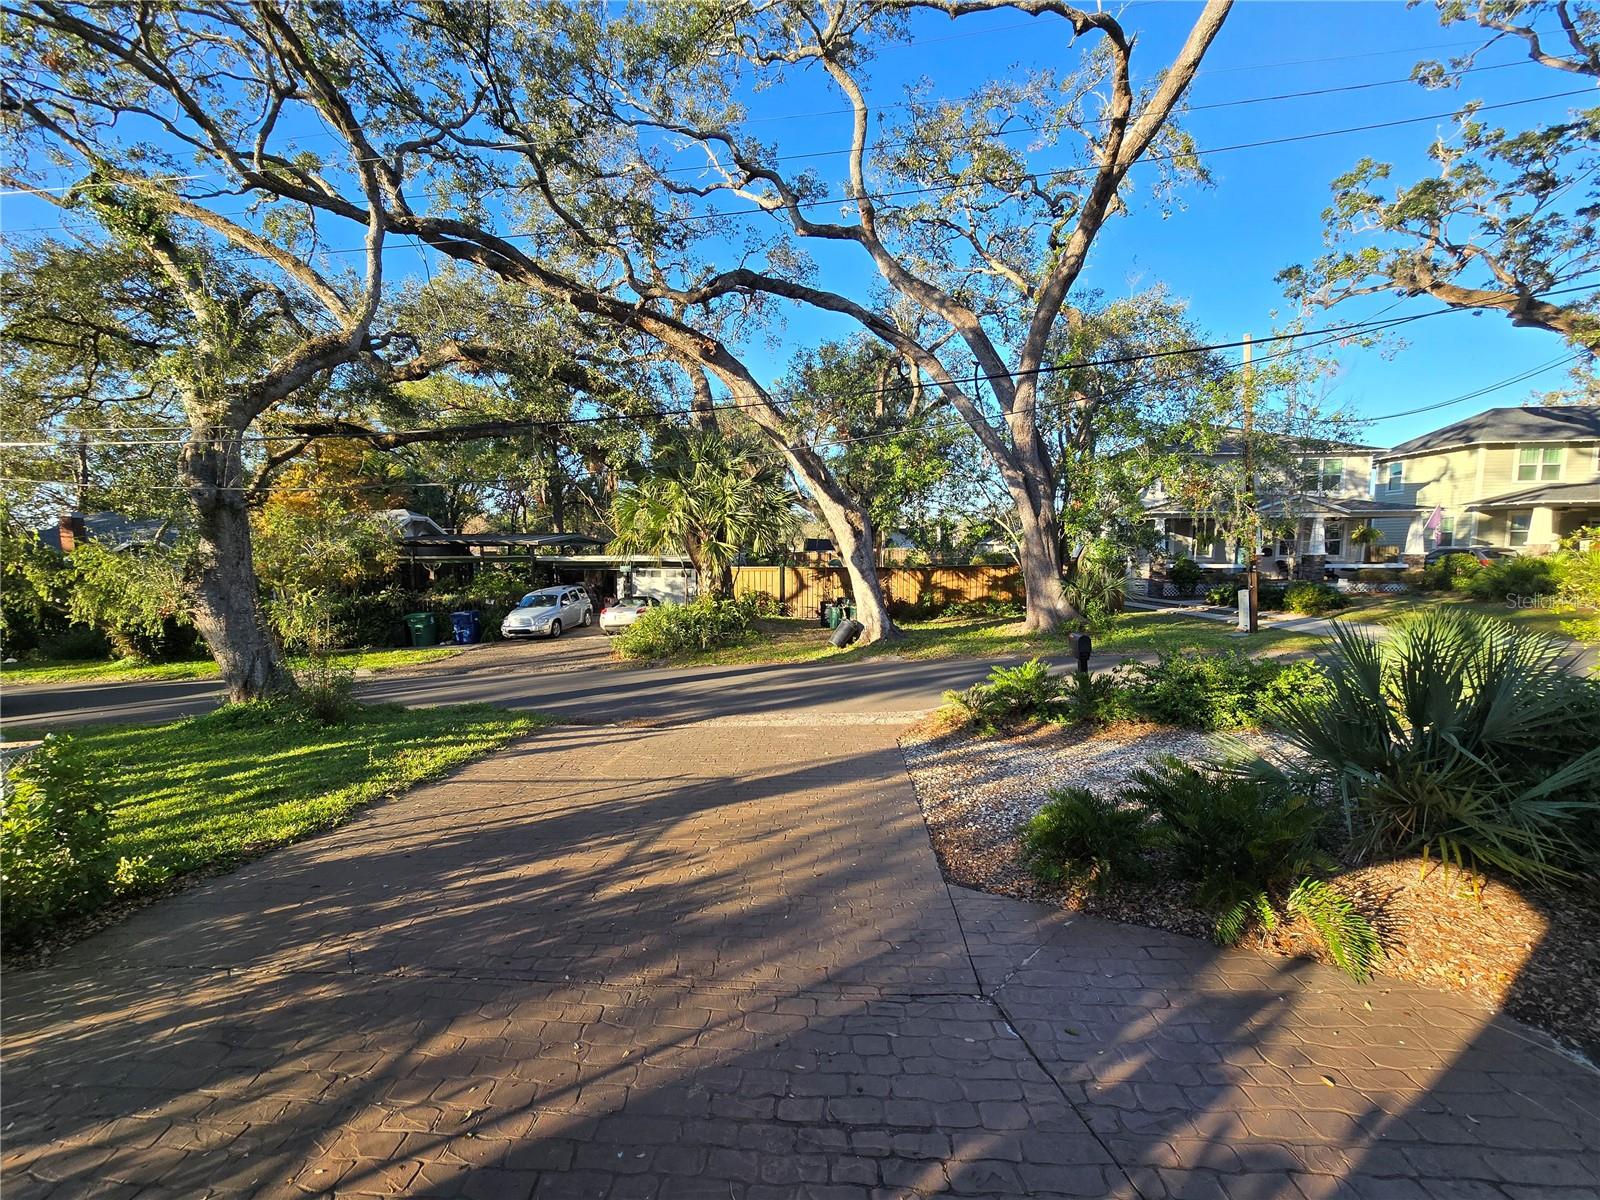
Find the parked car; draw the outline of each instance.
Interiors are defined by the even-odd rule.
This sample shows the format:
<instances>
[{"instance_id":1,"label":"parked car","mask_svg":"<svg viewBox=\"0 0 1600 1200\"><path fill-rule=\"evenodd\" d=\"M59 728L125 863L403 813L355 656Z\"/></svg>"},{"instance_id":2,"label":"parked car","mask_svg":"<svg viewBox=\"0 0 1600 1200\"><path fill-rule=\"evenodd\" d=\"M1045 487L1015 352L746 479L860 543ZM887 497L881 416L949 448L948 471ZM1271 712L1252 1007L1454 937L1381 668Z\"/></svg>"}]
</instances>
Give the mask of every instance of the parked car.
<instances>
[{"instance_id":1,"label":"parked car","mask_svg":"<svg viewBox=\"0 0 1600 1200\"><path fill-rule=\"evenodd\" d=\"M630 625L648 609L660 606L660 601L653 597L634 594L628 594L608 603L600 612L599 624L603 633L613 635Z\"/></svg>"},{"instance_id":2,"label":"parked car","mask_svg":"<svg viewBox=\"0 0 1600 1200\"><path fill-rule=\"evenodd\" d=\"M593 606L586 591L578 585L562 585L528 593L504 619L501 626L501 636L508 638L542 636L559 637L564 629L591 625L593 618Z\"/></svg>"},{"instance_id":3,"label":"parked car","mask_svg":"<svg viewBox=\"0 0 1600 1200\"><path fill-rule=\"evenodd\" d=\"M1495 561L1518 557L1514 551L1486 545L1473 544L1469 545L1437 547L1424 555L1424 565L1431 565L1451 555L1466 555L1474 557L1481 565L1486 566Z\"/></svg>"}]
</instances>

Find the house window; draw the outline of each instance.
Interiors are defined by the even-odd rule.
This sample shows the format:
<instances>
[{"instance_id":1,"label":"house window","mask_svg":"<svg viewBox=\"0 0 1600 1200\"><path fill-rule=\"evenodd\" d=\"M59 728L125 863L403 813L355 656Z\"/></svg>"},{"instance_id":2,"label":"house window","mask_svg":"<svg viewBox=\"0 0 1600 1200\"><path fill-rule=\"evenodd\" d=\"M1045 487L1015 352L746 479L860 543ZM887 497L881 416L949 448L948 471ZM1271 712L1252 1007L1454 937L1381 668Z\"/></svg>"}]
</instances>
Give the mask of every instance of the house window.
<instances>
[{"instance_id":1,"label":"house window","mask_svg":"<svg viewBox=\"0 0 1600 1200\"><path fill-rule=\"evenodd\" d=\"M1448 547L1455 545L1455 518L1451 515L1443 515L1441 519L1435 542L1436 547Z\"/></svg>"},{"instance_id":2,"label":"house window","mask_svg":"<svg viewBox=\"0 0 1600 1200\"><path fill-rule=\"evenodd\" d=\"M1517 481L1554 480L1560 479L1563 450L1562 445L1523 446L1518 451Z\"/></svg>"},{"instance_id":3,"label":"house window","mask_svg":"<svg viewBox=\"0 0 1600 1200\"><path fill-rule=\"evenodd\" d=\"M1324 536L1326 557L1337 558L1342 557L1344 534L1344 521L1328 521L1325 526Z\"/></svg>"},{"instance_id":4,"label":"house window","mask_svg":"<svg viewBox=\"0 0 1600 1200\"><path fill-rule=\"evenodd\" d=\"M1403 462L1393 462L1388 465L1388 470L1386 487L1388 492L1397 492L1403 489Z\"/></svg>"},{"instance_id":5,"label":"house window","mask_svg":"<svg viewBox=\"0 0 1600 1200\"><path fill-rule=\"evenodd\" d=\"M1309 458L1302 463L1302 490L1310 492L1335 491L1339 489L1343 481L1344 461L1342 457Z\"/></svg>"},{"instance_id":6,"label":"house window","mask_svg":"<svg viewBox=\"0 0 1600 1200\"><path fill-rule=\"evenodd\" d=\"M1532 513L1512 513L1509 518L1509 529L1508 544L1512 547L1524 547L1528 545Z\"/></svg>"}]
</instances>

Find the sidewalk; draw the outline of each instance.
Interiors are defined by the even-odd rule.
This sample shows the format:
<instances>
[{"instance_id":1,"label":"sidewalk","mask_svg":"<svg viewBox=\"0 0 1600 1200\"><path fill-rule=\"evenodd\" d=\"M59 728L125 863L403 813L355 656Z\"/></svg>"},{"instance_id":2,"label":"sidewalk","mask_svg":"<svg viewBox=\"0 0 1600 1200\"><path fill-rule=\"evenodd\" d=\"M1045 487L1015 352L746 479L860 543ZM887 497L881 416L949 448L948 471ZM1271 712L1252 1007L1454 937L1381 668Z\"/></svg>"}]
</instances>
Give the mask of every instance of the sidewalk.
<instances>
[{"instance_id":1,"label":"sidewalk","mask_svg":"<svg viewBox=\"0 0 1600 1200\"><path fill-rule=\"evenodd\" d=\"M938 1195L1119 1197L1240 1196L1591 1197L1599 1186L1600 1075L1553 1052L1542 1037L1456 997L1388 981L1360 988L1331 971L947 886L939 874L896 740L902 715L756 714L660 726L558 727L304 842L147 909L37 970L6 977L5 1184L7 1198L110 1196L557 1196L865 1199Z\"/></svg>"}]
</instances>

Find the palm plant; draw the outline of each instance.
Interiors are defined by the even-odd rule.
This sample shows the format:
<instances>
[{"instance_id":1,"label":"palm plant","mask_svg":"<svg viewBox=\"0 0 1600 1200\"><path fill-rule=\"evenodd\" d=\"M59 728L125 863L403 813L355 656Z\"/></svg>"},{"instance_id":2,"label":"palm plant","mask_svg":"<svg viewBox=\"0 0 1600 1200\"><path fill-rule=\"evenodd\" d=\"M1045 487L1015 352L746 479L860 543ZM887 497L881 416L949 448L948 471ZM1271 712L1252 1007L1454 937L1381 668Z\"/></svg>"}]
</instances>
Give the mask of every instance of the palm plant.
<instances>
[{"instance_id":1,"label":"palm plant","mask_svg":"<svg viewBox=\"0 0 1600 1200\"><path fill-rule=\"evenodd\" d=\"M732 567L741 553L770 554L784 549L798 528L793 498L780 462L753 443L712 430L683 431L658 444L646 473L619 489L612 506L613 548L624 553L657 553L680 548L686 553L709 594L718 598L732 593Z\"/></svg>"},{"instance_id":2,"label":"palm plant","mask_svg":"<svg viewBox=\"0 0 1600 1200\"><path fill-rule=\"evenodd\" d=\"M1270 721L1309 758L1345 802L1347 826L1357 849L1366 855L1434 854L1468 872L1490 867L1527 880L1565 875L1587 853L1576 830L1600 811L1600 682L1570 673L1558 642L1479 614L1435 611L1414 619L1383 643L1346 628L1335 627L1336 653L1328 668L1328 687L1319 695L1287 695L1270 712Z\"/></svg>"},{"instance_id":3,"label":"palm plant","mask_svg":"<svg viewBox=\"0 0 1600 1200\"><path fill-rule=\"evenodd\" d=\"M1384 533L1370 522L1351 532L1350 539L1352 543L1362 548L1362 559L1363 563L1370 561L1370 549L1384 541Z\"/></svg>"}]
</instances>

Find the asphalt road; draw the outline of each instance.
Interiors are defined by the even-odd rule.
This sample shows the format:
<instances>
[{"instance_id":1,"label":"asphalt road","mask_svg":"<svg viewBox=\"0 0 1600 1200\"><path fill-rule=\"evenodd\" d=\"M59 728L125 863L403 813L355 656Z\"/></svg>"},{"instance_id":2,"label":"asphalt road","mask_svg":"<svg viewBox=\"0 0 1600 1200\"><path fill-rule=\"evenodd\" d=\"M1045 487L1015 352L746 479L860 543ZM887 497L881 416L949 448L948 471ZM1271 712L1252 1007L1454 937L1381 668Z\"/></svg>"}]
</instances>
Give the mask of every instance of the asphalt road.
<instances>
[{"instance_id":1,"label":"asphalt road","mask_svg":"<svg viewBox=\"0 0 1600 1200\"><path fill-rule=\"evenodd\" d=\"M936 707L946 689L966 686L985 677L990 663L976 660L904 661L888 657L726 667L638 669L609 665L601 635L587 631L567 635L558 642L486 646L422 671L382 674L357 682L362 700L418 706L479 702L548 713L570 721L690 721L776 713L803 714L832 711L862 714L919 712ZM9 687L0 696L0 720L8 727L49 731L90 723L162 722L211 709L220 701L220 689L213 681L159 681L138 683L62 684Z\"/></svg>"}]
</instances>

